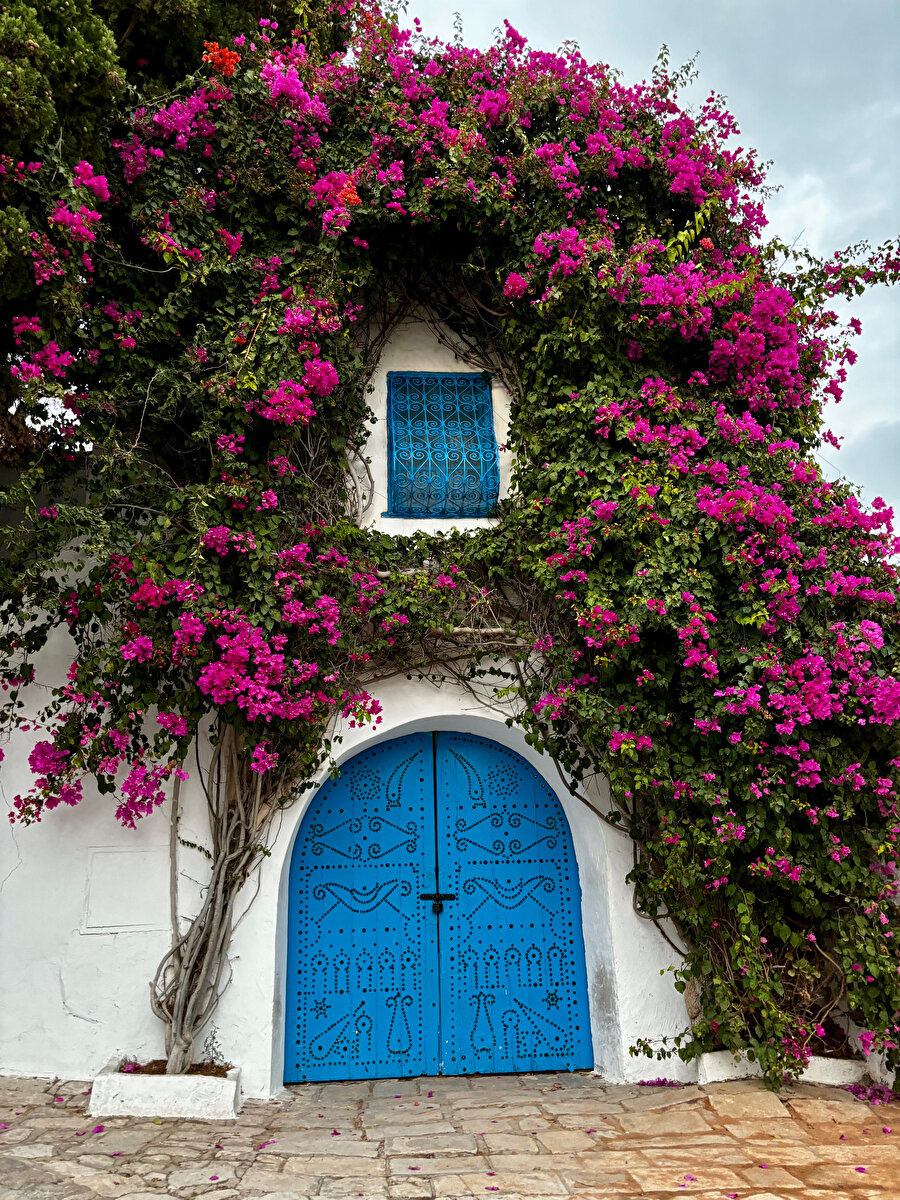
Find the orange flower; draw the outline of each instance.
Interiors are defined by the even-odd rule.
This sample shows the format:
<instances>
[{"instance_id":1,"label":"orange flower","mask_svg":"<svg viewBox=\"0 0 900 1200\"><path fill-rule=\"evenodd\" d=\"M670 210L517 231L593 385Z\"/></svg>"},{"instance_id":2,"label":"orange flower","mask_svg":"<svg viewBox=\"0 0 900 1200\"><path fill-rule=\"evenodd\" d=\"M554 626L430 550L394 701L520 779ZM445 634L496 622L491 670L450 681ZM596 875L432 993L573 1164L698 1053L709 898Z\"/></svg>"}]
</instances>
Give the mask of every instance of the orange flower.
<instances>
[{"instance_id":1,"label":"orange flower","mask_svg":"<svg viewBox=\"0 0 900 1200\"><path fill-rule=\"evenodd\" d=\"M203 61L209 63L213 70L226 77L233 75L237 64L241 60L241 56L236 52L220 46L215 42L205 42L204 47L207 52L203 56Z\"/></svg>"},{"instance_id":2,"label":"orange flower","mask_svg":"<svg viewBox=\"0 0 900 1200\"><path fill-rule=\"evenodd\" d=\"M347 180L344 184L338 197L341 203L346 207L351 207L360 205L361 201L356 190L353 180Z\"/></svg>"}]
</instances>

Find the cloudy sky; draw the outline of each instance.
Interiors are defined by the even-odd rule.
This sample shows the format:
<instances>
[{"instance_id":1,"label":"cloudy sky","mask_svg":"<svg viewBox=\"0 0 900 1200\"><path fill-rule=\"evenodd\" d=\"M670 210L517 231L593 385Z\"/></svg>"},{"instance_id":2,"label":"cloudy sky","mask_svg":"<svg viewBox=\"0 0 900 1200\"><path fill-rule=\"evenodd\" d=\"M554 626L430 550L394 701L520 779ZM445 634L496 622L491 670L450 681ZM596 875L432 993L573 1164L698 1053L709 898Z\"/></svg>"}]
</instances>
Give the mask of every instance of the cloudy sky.
<instances>
[{"instance_id":1,"label":"cloudy sky","mask_svg":"<svg viewBox=\"0 0 900 1200\"><path fill-rule=\"evenodd\" d=\"M770 230L790 243L796 238L820 255L866 238L875 245L900 234L900 2L893 0L518 0L410 0L407 18L420 17L425 33L451 37L454 10L460 11L466 43L485 45L505 17L538 48L555 49L563 40L576 40L587 58L616 66L627 84L648 78L661 43L668 44L674 66L698 54L699 80L681 99L686 105L700 101L712 90L725 95L741 129L740 144L756 146L763 160L772 160L768 181L781 189L769 204ZM875 291L840 312L861 318L864 334L854 343L860 357L850 373L843 401L829 411L828 425L845 440L840 452L826 446L826 469L859 483L868 501L880 494L900 512L900 287Z\"/></svg>"}]
</instances>

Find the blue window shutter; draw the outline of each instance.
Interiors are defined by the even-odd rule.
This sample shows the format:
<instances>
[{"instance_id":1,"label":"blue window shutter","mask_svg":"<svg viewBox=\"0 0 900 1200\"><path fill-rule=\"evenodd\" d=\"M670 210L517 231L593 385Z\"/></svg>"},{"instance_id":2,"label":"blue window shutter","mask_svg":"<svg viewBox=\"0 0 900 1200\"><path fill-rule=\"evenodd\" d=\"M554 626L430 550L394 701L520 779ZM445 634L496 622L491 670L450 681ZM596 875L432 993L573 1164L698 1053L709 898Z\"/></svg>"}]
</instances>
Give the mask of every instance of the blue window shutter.
<instances>
[{"instance_id":1,"label":"blue window shutter","mask_svg":"<svg viewBox=\"0 0 900 1200\"><path fill-rule=\"evenodd\" d=\"M472 373L388 372L388 516L404 517L476 517L489 515L496 503L499 490L498 450L494 433L490 382L488 376Z\"/></svg>"}]
</instances>

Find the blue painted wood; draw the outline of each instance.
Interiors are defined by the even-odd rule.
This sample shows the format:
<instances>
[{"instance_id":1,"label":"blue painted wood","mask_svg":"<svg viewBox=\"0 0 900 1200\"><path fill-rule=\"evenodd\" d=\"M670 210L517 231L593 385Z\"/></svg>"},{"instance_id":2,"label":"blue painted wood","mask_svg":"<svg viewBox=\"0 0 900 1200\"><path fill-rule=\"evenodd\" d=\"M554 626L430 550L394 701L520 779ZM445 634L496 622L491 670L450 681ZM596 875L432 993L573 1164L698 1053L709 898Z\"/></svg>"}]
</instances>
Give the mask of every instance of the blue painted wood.
<instances>
[{"instance_id":1,"label":"blue painted wood","mask_svg":"<svg viewBox=\"0 0 900 1200\"><path fill-rule=\"evenodd\" d=\"M437 1073L439 1067L437 920L418 895L435 890L433 739L430 734L419 734L376 746L350 760L338 779L325 782L312 800L295 842L289 881L288 955L286 1001L285 1081L390 1077Z\"/></svg>"},{"instance_id":2,"label":"blue painted wood","mask_svg":"<svg viewBox=\"0 0 900 1200\"><path fill-rule=\"evenodd\" d=\"M485 374L441 372L388 372L388 515L402 517L466 516L489 516L497 501L499 490L498 450L494 430L490 379Z\"/></svg>"},{"instance_id":3,"label":"blue painted wood","mask_svg":"<svg viewBox=\"0 0 900 1200\"><path fill-rule=\"evenodd\" d=\"M470 735L442 733L437 735L437 842L441 889L459 897L446 905L440 927L442 1070L443 1074L492 1073L588 1068L593 1065L582 932L580 884L568 825L557 796L520 756L492 742Z\"/></svg>"},{"instance_id":4,"label":"blue painted wood","mask_svg":"<svg viewBox=\"0 0 900 1200\"><path fill-rule=\"evenodd\" d=\"M463 734L417 734L381 744L358 755L316 793L298 832L290 870L286 1024L285 1081L574 1069L592 1066L578 876L568 825L556 795L520 756L485 739ZM422 894L452 894L439 913Z\"/></svg>"}]
</instances>

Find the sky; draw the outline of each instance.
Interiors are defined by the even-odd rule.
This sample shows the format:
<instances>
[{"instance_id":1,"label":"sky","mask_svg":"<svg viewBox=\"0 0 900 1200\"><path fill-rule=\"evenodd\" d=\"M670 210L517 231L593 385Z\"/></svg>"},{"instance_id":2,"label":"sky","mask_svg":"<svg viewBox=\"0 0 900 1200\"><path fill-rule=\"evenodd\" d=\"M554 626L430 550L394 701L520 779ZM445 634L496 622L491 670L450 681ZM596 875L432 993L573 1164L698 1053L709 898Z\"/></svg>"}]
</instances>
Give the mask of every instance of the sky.
<instances>
[{"instance_id":1,"label":"sky","mask_svg":"<svg viewBox=\"0 0 900 1200\"><path fill-rule=\"evenodd\" d=\"M564 41L576 41L587 59L617 67L625 84L648 79L662 43L668 45L673 68L697 56L699 80L681 95L683 105L699 104L712 91L724 95L741 129L740 145L756 147L763 161L771 161L767 183L780 189L767 205L770 232L822 255L864 239L875 245L900 235L900 2L896 0L448 0L409 0L406 23L419 16L425 34L452 38L454 10L459 12L467 45L486 45L506 17L536 48L554 50ZM841 403L828 408L825 422L844 441L841 450L826 446L822 466L830 478L841 474L859 485L867 502L879 495L900 512L900 287L875 289L859 300L835 304L840 317L858 316L864 333L852 343L860 358L850 372Z\"/></svg>"}]
</instances>

